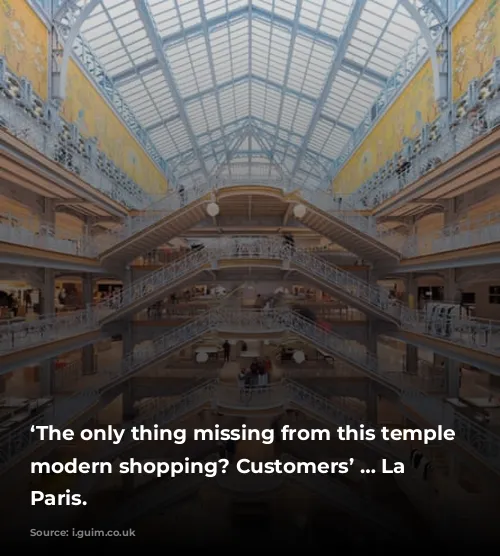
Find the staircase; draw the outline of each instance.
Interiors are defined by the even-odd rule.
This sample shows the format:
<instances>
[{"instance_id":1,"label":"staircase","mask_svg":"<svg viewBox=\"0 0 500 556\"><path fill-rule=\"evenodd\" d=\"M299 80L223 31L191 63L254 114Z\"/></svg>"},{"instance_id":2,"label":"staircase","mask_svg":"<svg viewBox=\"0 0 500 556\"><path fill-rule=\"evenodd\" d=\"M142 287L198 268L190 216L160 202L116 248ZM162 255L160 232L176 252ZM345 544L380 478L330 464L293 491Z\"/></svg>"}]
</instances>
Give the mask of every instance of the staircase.
<instances>
[{"instance_id":1,"label":"staircase","mask_svg":"<svg viewBox=\"0 0 500 556\"><path fill-rule=\"evenodd\" d=\"M104 376L102 386L76 393L70 397L59 401L50 409L0 439L0 472L5 471L40 444L37 434L31 432L31 425L50 424L61 427L80 418L89 419L94 411L99 409L103 396L117 396L121 391L121 385L133 375L151 365L155 365L208 332L221 329L239 330L244 333L267 333L278 330L287 331L300 337L323 352L341 360L397 393L402 404L411 409L430 427L442 426L455 430L457 442L495 472L500 473L500 438L458 412L450 405L419 390L414 377L401 372L388 372L379 368L377 357L360 344L350 342L291 311L236 311L228 309L213 309L200 317L155 339L149 347L127 355L113 371ZM320 400L319 407L314 402L313 407L324 408L324 399L310 393L303 397L306 390L295 384L288 389L293 401L306 399L312 401Z\"/></svg>"},{"instance_id":2,"label":"staircase","mask_svg":"<svg viewBox=\"0 0 500 556\"><path fill-rule=\"evenodd\" d=\"M206 206L210 199L211 186L206 185L186 190L181 196L177 191L170 192L161 200L141 213L128 217L122 226L99 235L94 238L98 247L102 264L107 267L113 267L122 266L129 262L180 235L206 217Z\"/></svg>"},{"instance_id":3,"label":"staircase","mask_svg":"<svg viewBox=\"0 0 500 556\"><path fill-rule=\"evenodd\" d=\"M186 280L192 280L195 275L223 261L242 260L280 260L286 268L296 270L307 280L316 284L337 298L376 318L398 324L402 305L390 299L388 291L376 285L372 285L304 250L292 249L280 239L261 237L259 238L239 238L222 240L217 247L207 248L193 252L135 281L131 285L95 306L101 325L137 312L166 297L168 293L181 287Z\"/></svg>"},{"instance_id":4,"label":"staircase","mask_svg":"<svg viewBox=\"0 0 500 556\"><path fill-rule=\"evenodd\" d=\"M340 245L349 251L356 254L362 259L373 263L380 267L392 267L397 265L401 258L401 254L383 242L384 235L377 230L376 220L360 215L354 208L351 212L348 206L343 206L331 195L324 191L303 189L295 194L295 203L304 205L306 209L305 214L300 219L305 226L319 233L333 242Z\"/></svg>"}]
</instances>

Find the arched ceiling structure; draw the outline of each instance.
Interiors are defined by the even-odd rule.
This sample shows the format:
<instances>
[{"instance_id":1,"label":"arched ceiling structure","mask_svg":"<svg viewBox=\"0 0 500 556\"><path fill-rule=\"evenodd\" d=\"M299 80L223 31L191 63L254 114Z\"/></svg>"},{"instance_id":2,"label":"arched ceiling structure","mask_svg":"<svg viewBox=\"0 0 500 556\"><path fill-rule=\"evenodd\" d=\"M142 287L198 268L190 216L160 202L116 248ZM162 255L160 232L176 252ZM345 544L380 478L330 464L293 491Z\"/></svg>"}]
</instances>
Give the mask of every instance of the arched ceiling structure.
<instances>
[{"instance_id":1,"label":"arched ceiling structure","mask_svg":"<svg viewBox=\"0 0 500 556\"><path fill-rule=\"evenodd\" d=\"M407 54L423 32L427 39L418 43L422 56L447 18L441 6L444 0L59 0L55 21L58 32L74 49L76 37L99 62L103 79L118 92L169 168L176 181L187 186L216 178L257 183L286 181L292 186L316 187L329 182L331 168L366 117L380 93L385 90Z\"/></svg>"}]
</instances>

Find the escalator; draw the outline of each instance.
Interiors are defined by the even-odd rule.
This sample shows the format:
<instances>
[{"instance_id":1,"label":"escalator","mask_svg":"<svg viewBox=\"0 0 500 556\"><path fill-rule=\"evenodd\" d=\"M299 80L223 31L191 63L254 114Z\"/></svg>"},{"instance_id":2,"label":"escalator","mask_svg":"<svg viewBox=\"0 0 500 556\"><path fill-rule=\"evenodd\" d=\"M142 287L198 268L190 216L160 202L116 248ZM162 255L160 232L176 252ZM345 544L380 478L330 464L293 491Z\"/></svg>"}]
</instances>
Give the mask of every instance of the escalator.
<instances>
[{"instance_id":1,"label":"escalator","mask_svg":"<svg viewBox=\"0 0 500 556\"><path fill-rule=\"evenodd\" d=\"M128 354L119 365L103 378L103 385L80 392L62 400L45 413L35 417L36 423L29 422L0 439L0 474L42 444L30 427L34 424L39 425L50 424L60 428L68 424L87 420L104 405L121 393L123 383L138 372L160 362L207 333L218 330L237 330L239 334L257 333L265 335L272 331L283 330L298 336L318 349L346 363L394 391L399 397L401 404L419 416L425 424L433 427L442 426L456 431L456 442L495 473L500 473L500 438L485 428L470 420L440 399L431 397L415 385L413 376L400 372L389 372L379 367L377 357L360 344L345 339L290 311L251 311L224 309L213 309L205 314L155 339L147 348ZM304 389L289 388L293 401L301 400ZM207 386L206 396L212 395L211 386ZM316 398L308 398L312 403ZM323 408L321 402L318 407Z\"/></svg>"},{"instance_id":2,"label":"escalator","mask_svg":"<svg viewBox=\"0 0 500 556\"><path fill-rule=\"evenodd\" d=\"M295 203L305 206L305 214L299 218L304 225L358 256L364 260L372 262L375 266L386 268L395 267L401 259L401 254L390 247L384 242L381 235L377 230L377 226L375 221L354 211L349 211L347 207L342 207L333 196L324 191L303 189L300 193L294 193Z\"/></svg>"},{"instance_id":3,"label":"escalator","mask_svg":"<svg viewBox=\"0 0 500 556\"><path fill-rule=\"evenodd\" d=\"M160 201L145 211L128 217L122 226L95 237L95 241L99 248L99 259L105 267L111 268L123 266L138 257L166 243L175 237L179 237L187 230L193 227L206 216L206 206L210 201L211 196L209 186L191 188L180 194L176 191L169 193Z\"/></svg>"},{"instance_id":4,"label":"escalator","mask_svg":"<svg viewBox=\"0 0 500 556\"><path fill-rule=\"evenodd\" d=\"M125 289L95 306L102 324L117 320L142 310L167 296L169 292L179 289L187 280L192 281L197 274L221 264L226 268L233 264L240 266L247 261L274 261L284 268L298 272L307 282L322 288L322 290L375 318L384 320L394 324L398 324L401 307L395 300L391 300L388 291L374 284L370 284L306 251L291 248L278 239L261 237L263 238L244 238L223 240L217 247L207 248L192 252L181 258L135 281Z\"/></svg>"}]
</instances>

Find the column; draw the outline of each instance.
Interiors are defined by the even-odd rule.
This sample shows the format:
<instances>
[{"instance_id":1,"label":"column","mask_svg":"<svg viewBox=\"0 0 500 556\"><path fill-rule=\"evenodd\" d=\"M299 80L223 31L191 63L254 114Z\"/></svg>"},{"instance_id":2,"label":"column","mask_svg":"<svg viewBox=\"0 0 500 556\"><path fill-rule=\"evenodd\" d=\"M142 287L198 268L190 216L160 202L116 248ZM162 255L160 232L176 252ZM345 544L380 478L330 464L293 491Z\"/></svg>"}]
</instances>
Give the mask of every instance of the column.
<instances>
[{"instance_id":1,"label":"column","mask_svg":"<svg viewBox=\"0 0 500 556\"><path fill-rule=\"evenodd\" d=\"M366 418L369 424L378 424L378 406L379 398L374 381L370 381L367 389L366 412Z\"/></svg>"},{"instance_id":2,"label":"column","mask_svg":"<svg viewBox=\"0 0 500 556\"><path fill-rule=\"evenodd\" d=\"M129 379L124 385L122 397L122 409L123 421L129 421L134 419L136 415L134 404L134 400L132 388L132 383Z\"/></svg>"},{"instance_id":3,"label":"column","mask_svg":"<svg viewBox=\"0 0 500 556\"><path fill-rule=\"evenodd\" d=\"M367 322L367 338L366 343L367 349L371 354L377 355L378 349L377 350L378 341L377 326L377 322L370 317Z\"/></svg>"},{"instance_id":4,"label":"column","mask_svg":"<svg viewBox=\"0 0 500 556\"><path fill-rule=\"evenodd\" d=\"M406 344L406 352L405 356L406 364L403 370L408 373L414 375L418 374L418 348L410 344Z\"/></svg>"},{"instance_id":5,"label":"column","mask_svg":"<svg viewBox=\"0 0 500 556\"><path fill-rule=\"evenodd\" d=\"M91 375L97 373L96 356L96 351L93 344L84 346L82 350L82 375ZM86 310L90 311L92 310L93 294L93 287L92 274L87 273L82 276L82 285L83 303Z\"/></svg>"},{"instance_id":6,"label":"column","mask_svg":"<svg viewBox=\"0 0 500 556\"><path fill-rule=\"evenodd\" d=\"M461 300L458 295L460 291L457 284L456 275L456 269L448 269L444 271L444 301L449 302L460 302Z\"/></svg>"},{"instance_id":7,"label":"column","mask_svg":"<svg viewBox=\"0 0 500 556\"><path fill-rule=\"evenodd\" d=\"M43 274L43 285L41 289L40 302L40 318L50 317L55 314L55 272L51 269L44 269ZM54 382L54 368L55 358L50 358L41 362L38 368L38 376L40 384L40 393L42 397L51 396L53 392Z\"/></svg>"},{"instance_id":8,"label":"column","mask_svg":"<svg viewBox=\"0 0 500 556\"><path fill-rule=\"evenodd\" d=\"M131 381L129 380L124 385L122 397L122 408L123 420L126 421L132 420L135 416L134 401ZM133 351L134 347L132 322L124 323L122 338L122 353L124 357Z\"/></svg>"},{"instance_id":9,"label":"column","mask_svg":"<svg viewBox=\"0 0 500 556\"><path fill-rule=\"evenodd\" d=\"M446 390L448 397L456 397L459 395L461 374L461 365L458 361L443 357L441 359L441 365L445 373L445 378ZM447 269L444 274L444 295L445 301L453 301L458 303L461 299L460 291L457 286L456 273L456 269ZM453 327L451 322L448 330L445 335L453 335Z\"/></svg>"},{"instance_id":10,"label":"column","mask_svg":"<svg viewBox=\"0 0 500 556\"><path fill-rule=\"evenodd\" d=\"M418 284L416 275L410 273L406 280L406 290L407 304L409 308L417 310L419 309L418 290Z\"/></svg>"},{"instance_id":11,"label":"column","mask_svg":"<svg viewBox=\"0 0 500 556\"><path fill-rule=\"evenodd\" d=\"M460 362L453 360L448 358L445 362L444 369L446 378L445 382L446 388L446 392L448 397L454 398L458 397L460 393L461 377L461 366Z\"/></svg>"}]
</instances>

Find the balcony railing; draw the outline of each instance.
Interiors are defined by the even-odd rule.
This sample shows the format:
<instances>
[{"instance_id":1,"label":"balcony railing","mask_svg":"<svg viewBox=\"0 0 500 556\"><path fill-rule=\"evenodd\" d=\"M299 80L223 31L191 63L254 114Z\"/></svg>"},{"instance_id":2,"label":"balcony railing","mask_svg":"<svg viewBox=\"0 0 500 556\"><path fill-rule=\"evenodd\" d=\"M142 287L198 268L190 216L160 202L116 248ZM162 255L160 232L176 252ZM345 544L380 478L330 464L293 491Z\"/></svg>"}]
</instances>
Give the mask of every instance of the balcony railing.
<instances>
[{"instance_id":1,"label":"balcony railing","mask_svg":"<svg viewBox=\"0 0 500 556\"><path fill-rule=\"evenodd\" d=\"M4 129L50 159L58 163L112 199L123 204L129 208L143 208L154 202L154 196L149 195L101 152L97 148L97 139L84 139L80 134L76 125L68 124L60 118L57 107L43 101L34 95L27 80L18 78L7 72L4 81L0 82L0 129Z\"/></svg>"},{"instance_id":2,"label":"balcony railing","mask_svg":"<svg viewBox=\"0 0 500 556\"><path fill-rule=\"evenodd\" d=\"M99 328L98 314L90 308L80 311L40 316L32 320L16 321L18 320L0 322L0 354L4 354L22 350L76 336Z\"/></svg>"},{"instance_id":3,"label":"balcony railing","mask_svg":"<svg viewBox=\"0 0 500 556\"><path fill-rule=\"evenodd\" d=\"M404 404L410 407L432 426L442 425L456 430L460 440L488 465L500 471L500 439L490 431L455 411L453 407L415 387L415 377L398 372L397 376L389 369L381 367L377 357L360 344L345 339L290 311L244 311L224 309L214 309L206 314L157 338L145 349L135 349L133 353L126 355L118 366L102 377L102 386L76 393L69 398L61 400L45 413L34 418L37 424L48 423L62 425L96 405L102 393L111 388L119 385L127 378L149 365L156 364L159 359L177 351L212 330L227 329L246 329L246 333L270 329L287 331L309 342L322 351L351 365L392 389L399 395ZM0 442L0 454L5 465L38 443L36 434L31 432L31 427L34 423L30 422L11 432Z\"/></svg>"},{"instance_id":4,"label":"balcony railing","mask_svg":"<svg viewBox=\"0 0 500 556\"><path fill-rule=\"evenodd\" d=\"M478 101L470 107L467 96L456 103L452 111L458 115L449 125L444 121L438 120L429 127L429 138L424 142L420 138L409 144L414 146L410 151L406 148L394 157L394 162L390 161L373 177L343 201L351 207L360 210L373 208L395 195L435 168L467 148L475 141L500 125L500 84L494 82L493 70L483 80L477 89L481 90Z\"/></svg>"}]
</instances>

